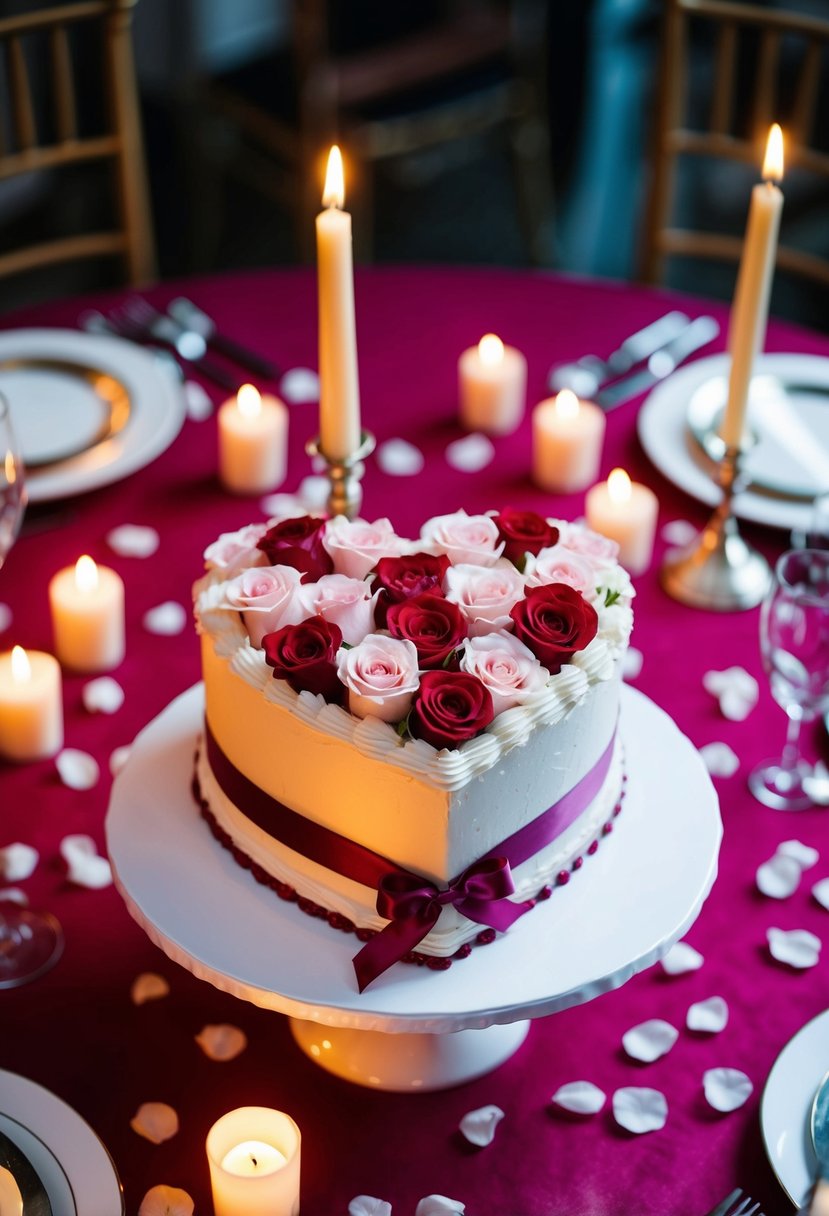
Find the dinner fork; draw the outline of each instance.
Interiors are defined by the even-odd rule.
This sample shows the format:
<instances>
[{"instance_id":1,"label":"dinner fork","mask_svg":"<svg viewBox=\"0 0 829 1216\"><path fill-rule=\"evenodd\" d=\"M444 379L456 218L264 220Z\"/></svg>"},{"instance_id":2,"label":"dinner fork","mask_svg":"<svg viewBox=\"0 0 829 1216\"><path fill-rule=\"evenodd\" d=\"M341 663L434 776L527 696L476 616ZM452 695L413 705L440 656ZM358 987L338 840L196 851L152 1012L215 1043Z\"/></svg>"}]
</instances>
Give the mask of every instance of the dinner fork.
<instances>
[{"instance_id":1,"label":"dinner fork","mask_svg":"<svg viewBox=\"0 0 829 1216\"><path fill-rule=\"evenodd\" d=\"M752 1199L738 1188L733 1191L707 1214L707 1216L763 1216L759 1203L753 1203Z\"/></svg>"},{"instance_id":2,"label":"dinner fork","mask_svg":"<svg viewBox=\"0 0 829 1216\"><path fill-rule=\"evenodd\" d=\"M171 347L181 359L194 365L206 376L225 389L234 393L238 387L238 380L206 355L207 347L206 341L197 334L184 330L171 318L161 313L140 296L133 296L124 301L120 308L109 314L109 321L126 337L145 341L154 339Z\"/></svg>"}]
</instances>

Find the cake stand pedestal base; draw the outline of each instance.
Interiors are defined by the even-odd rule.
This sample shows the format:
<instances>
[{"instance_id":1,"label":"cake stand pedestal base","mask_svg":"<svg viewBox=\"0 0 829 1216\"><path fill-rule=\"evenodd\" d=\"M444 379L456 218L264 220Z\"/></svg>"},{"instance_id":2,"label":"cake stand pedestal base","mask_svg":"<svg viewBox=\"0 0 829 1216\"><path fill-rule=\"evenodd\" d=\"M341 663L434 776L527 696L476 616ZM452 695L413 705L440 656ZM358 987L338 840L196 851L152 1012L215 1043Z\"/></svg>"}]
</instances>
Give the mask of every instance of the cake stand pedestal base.
<instances>
[{"instance_id":1,"label":"cake stand pedestal base","mask_svg":"<svg viewBox=\"0 0 829 1216\"><path fill-rule=\"evenodd\" d=\"M389 1034L385 1032L325 1026L292 1017L289 1021L293 1037L305 1054L324 1069L345 1080L370 1088L394 1092L425 1092L449 1088L477 1079L501 1065L517 1051L526 1039L530 1026L529 1020L441 1034L423 1033Z\"/></svg>"}]
</instances>

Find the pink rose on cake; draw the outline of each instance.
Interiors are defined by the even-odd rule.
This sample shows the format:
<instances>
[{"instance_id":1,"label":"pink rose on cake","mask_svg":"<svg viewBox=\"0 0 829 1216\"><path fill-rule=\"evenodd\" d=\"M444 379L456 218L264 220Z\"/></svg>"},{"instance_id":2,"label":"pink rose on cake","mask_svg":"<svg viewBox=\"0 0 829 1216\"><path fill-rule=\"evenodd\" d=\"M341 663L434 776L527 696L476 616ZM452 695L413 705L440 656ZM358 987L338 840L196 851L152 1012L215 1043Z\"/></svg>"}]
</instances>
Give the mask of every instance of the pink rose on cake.
<instances>
[{"instance_id":1,"label":"pink rose on cake","mask_svg":"<svg viewBox=\"0 0 829 1216\"><path fill-rule=\"evenodd\" d=\"M500 539L497 523L488 515L469 515L462 510L452 514L434 517L425 523L421 531L421 539L431 552L445 554L453 565L460 564L494 565L503 552L504 542Z\"/></svg>"},{"instance_id":2,"label":"pink rose on cake","mask_svg":"<svg viewBox=\"0 0 829 1216\"><path fill-rule=\"evenodd\" d=\"M207 570L220 569L230 573L247 568L253 565L264 564L265 557L257 548L259 541L267 530L267 525L263 523L248 525L234 532L222 533L204 552L204 558Z\"/></svg>"},{"instance_id":3,"label":"pink rose on cake","mask_svg":"<svg viewBox=\"0 0 829 1216\"><path fill-rule=\"evenodd\" d=\"M413 696L419 685L417 650L411 641L375 634L367 637L360 643L350 649L341 649L337 656L339 677L348 691L348 708L353 715L360 718L376 717L386 722L394 723L403 720L410 710Z\"/></svg>"},{"instance_id":4,"label":"pink rose on cake","mask_svg":"<svg viewBox=\"0 0 829 1216\"><path fill-rule=\"evenodd\" d=\"M410 641L416 646L420 667L428 669L442 667L467 637L467 626L458 606L439 595L427 593L390 606L387 612L387 628L393 637Z\"/></svg>"},{"instance_id":5,"label":"pink rose on cake","mask_svg":"<svg viewBox=\"0 0 829 1216\"><path fill-rule=\"evenodd\" d=\"M305 515L301 517L285 519L267 528L258 543L258 548L264 552L270 565L291 565L314 580L333 571L333 563L323 544L324 531L326 524L323 518Z\"/></svg>"},{"instance_id":6,"label":"pink rose on cake","mask_svg":"<svg viewBox=\"0 0 829 1216\"><path fill-rule=\"evenodd\" d=\"M545 687L550 675L529 649L512 634L500 631L485 636L470 638L465 645L460 664L461 671L476 677L491 694L494 714L497 715L526 701Z\"/></svg>"},{"instance_id":7,"label":"pink rose on cake","mask_svg":"<svg viewBox=\"0 0 829 1216\"><path fill-rule=\"evenodd\" d=\"M368 582L338 574L322 576L317 582L302 584L298 592L298 600L303 607L305 617L319 616L338 626L347 645L356 645L374 629L374 606L377 599Z\"/></svg>"},{"instance_id":8,"label":"pink rose on cake","mask_svg":"<svg viewBox=\"0 0 829 1216\"><path fill-rule=\"evenodd\" d=\"M524 595L524 579L515 567L507 562L488 568L463 564L449 567L444 580L446 599L457 604L468 625L469 636L474 637L512 628L511 609Z\"/></svg>"},{"instance_id":9,"label":"pink rose on cake","mask_svg":"<svg viewBox=\"0 0 829 1216\"><path fill-rule=\"evenodd\" d=\"M619 547L616 542L581 525L576 525L561 521L559 543L571 551L582 555L593 560L594 564L614 564L618 560Z\"/></svg>"},{"instance_id":10,"label":"pink rose on cake","mask_svg":"<svg viewBox=\"0 0 829 1216\"><path fill-rule=\"evenodd\" d=\"M378 628L385 628L387 608L393 603L400 603L423 593L443 594L442 585L444 576L450 565L448 558L444 554L436 555L421 553L382 558L376 565L372 586L380 592L375 611L375 620Z\"/></svg>"},{"instance_id":11,"label":"pink rose on cake","mask_svg":"<svg viewBox=\"0 0 829 1216\"><path fill-rule=\"evenodd\" d=\"M225 584L225 607L241 612L251 643L255 647L261 647L263 637L287 624L298 624L307 614L297 594L302 576L295 568L288 566L252 567Z\"/></svg>"},{"instance_id":12,"label":"pink rose on cake","mask_svg":"<svg viewBox=\"0 0 829 1216\"><path fill-rule=\"evenodd\" d=\"M384 558L388 558L400 553L406 542L397 536L390 521L386 518L370 523L360 519L351 521L342 516L336 516L328 520L323 537L323 543L333 562L335 572L353 578L362 579Z\"/></svg>"},{"instance_id":13,"label":"pink rose on cake","mask_svg":"<svg viewBox=\"0 0 829 1216\"><path fill-rule=\"evenodd\" d=\"M562 544L557 544L549 548L544 549L536 556L530 555L527 559L524 574L527 587L532 587L560 583L568 585L579 591L588 598L593 598L598 581L598 574L592 561Z\"/></svg>"},{"instance_id":14,"label":"pink rose on cake","mask_svg":"<svg viewBox=\"0 0 829 1216\"><path fill-rule=\"evenodd\" d=\"M559 536L559 529L535 512L510 508L506 508L493 517L498 529L500 537L505 543L503 555L517 567L523 569L526 554L538 554L541 550L555 545Z\"/></svg>"},{"instance_id":15,"label":"pink rose on cake","mask_svg":"<svg viewBox=\"0 0 829 1216\"><path fill-rule=\"evenodd\" d=\"M267 664L273 668L274 678L283 679L297 692L306 691L321 695L329 702L342 704L346 689L339 679L336 658L342 639L341 631L336 625L317 617L294 625L287 625L263 638L263 647Z\"/></svg>"},{"instance_id":16,"label":"pink rose on cake","mask_svg":"<svg viewBox=\"0 0 829 1216\"><path fill-rule=\"evenodd\" d=\"M463 742L476 736L493 721L494 713L491 694L478 679L464 672L441 671L424 672L408 720L408 728L413 737L422 739L438 748L456 748Z\"/></svg>"},{"instance_id":17,"label":"pink rose on cake","mask_svg":"<svg viewBox=\"0 0 829 1216\"><path fill-rule=\"evenodd\" d=\"M551 674L556 674L564 664L569 663L575 653L586 648L598 632L598 617L595 608L575 589L565 584L551 584L528 589L525 599L516 604L511 613L516 637L527 646Z\"/></svg>"}]
</instances>

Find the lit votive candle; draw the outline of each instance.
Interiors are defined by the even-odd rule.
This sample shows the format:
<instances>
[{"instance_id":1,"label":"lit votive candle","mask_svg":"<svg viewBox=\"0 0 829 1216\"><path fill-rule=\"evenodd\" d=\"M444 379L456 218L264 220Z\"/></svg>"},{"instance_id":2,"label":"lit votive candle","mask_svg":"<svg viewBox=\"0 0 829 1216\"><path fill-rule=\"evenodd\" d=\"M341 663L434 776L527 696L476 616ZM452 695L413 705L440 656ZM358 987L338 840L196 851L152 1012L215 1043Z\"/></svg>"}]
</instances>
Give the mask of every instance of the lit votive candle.
<instances>
[{"instance_id":1,"label":"lit votive candle","mask_svg":"<svg viewBox=\"0 0 829 1216\"><path fill-rule=\"evenodd\" d=\"M215 1216L299 1216L300 1161L301 1135L295 1122L285 1113L261 1107L244 1107L232 1111L220 1118L211 1128L206 1141Z\"/></svg>"},{"instance_id":2,"label":"lit votive candle","mask_svg":"<svg viewBox=\"0 0 829 1216\"><path fill-rule=\"evenodd\" d=\"M274 396L260 394L254 385L242 385L235 397L224 402L218 411L219 469L220 478L226 489L239 494L259 494L271 491L283 482L286 474L288 411L284 403Z\"/></svg>"},{"instance_id":3,"label":"lit votive candle","mask_svg":"<svg viewBox=\"0 0 829 1216\"><path fill-rule=\"evenodd\" d=\"M578 399L570 389L563 389L556 397L544 400L535 407L532 417L533 451L533 479L540 488L555 493L572 493L582 491L596 481L599 471L606 421L603 411L592 402Z\"/></svg>"},{"instance_id":4,"label":"lit votive candle","mask_svg":"<svg viewBox=\"0 0 829 1216\"><path fill-rule=\"evenodd\" d=\"M23 1202L20 1190L15 1179L9 1170L4 1167L0 1167L0 1216L23 1216Z\"/></svg>"},{"instance_id":5,"label":"lit votive candle","mask_svg":"<svg viewBox=\"0 0 829 1216\"><path fill-rule=\"evenodd\" d=\"M0 655L0 754L11 761L26 762L53 756L61 749L63 742L62 688L60 666L52 655L37 651L28 652L18 645L10 652Z\"/></svg>"},{"instance_id":6,"label":"lit votive candle","mask_svg":"<svg viewBox=\"0 0 829 1216\"><path fill-rule=\"evenodd\" d=\"M97 565L91 557L84 555L74 565L59 571L49 583L49 597L56 654L64 666L80 672L99 672L113 669L123 660L125 652L125 627L124 584L119 575L109 568Z\"/></svg>"},{"instance_id":7,"label":"lit votive candle","mask_svg":"<svg viewBox=\"0 0 829 1216\"><path fill-rule=\"evenodd\" d=\"M658 501L655 494L646 486L632 482L624 469L613 469L607 481L596 484L587 493L585 503L586 520L590 528L617 542L619 546L619 562L634 576L645 571L651 562L658 512Z\"/></svg>"},{"instance_id":8,"label":"lit votive candle","mask_svg":"<svg viewBox=\"0 0 829 1216\"><path fill-rule=\"evenodd\" d=\"M458 365L459 383L460 421L466 429L500 435L509 434L517 428L524 414L526 393L527 365L524 355L514 347L506 346L495 334L486 334L476 347L470 347L461 354Z\"/></svg>"}]
</instances>

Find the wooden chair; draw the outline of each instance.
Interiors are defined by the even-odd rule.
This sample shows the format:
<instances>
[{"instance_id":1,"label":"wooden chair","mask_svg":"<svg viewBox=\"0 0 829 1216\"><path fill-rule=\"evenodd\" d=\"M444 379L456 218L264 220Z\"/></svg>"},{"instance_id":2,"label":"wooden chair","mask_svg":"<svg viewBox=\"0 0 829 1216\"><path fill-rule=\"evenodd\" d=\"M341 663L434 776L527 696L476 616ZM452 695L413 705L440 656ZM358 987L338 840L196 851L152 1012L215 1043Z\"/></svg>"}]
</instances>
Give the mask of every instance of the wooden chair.
<instances>
[{"instance_id":1,"label":"wooden chair","mask_svg":"<svg viewBox=\"0 0 829 1216\"><path fill-rule=\"evenodd\" d=\"M744 236L690 230L671 226L670 220L675 211L678 162L685 156L722 158L757 166L758 178L768 126L778 120L784 127L786 171L802 171L814 181L829 178L829 151L816 145L817 131L816 112L829 46L829 21L727 0L668 0L662 48L660 100L642 266L643 279L652 282L662 281L667 257L676 256L735 261L740 257ZM689 118L690 38L704 24L714 44L710 78L710 104L704 129L698 129ZM781 243L776 261L778 268L829 286L829 260ZM828 202L826 187L821 184L823 212Z\"/></svg>"},{"instance_id":2,"label":"wooden chair","mask_svg":"<svg viewBox=\"0 0 829 1216\"><path fill-rule=\"evenodd\" d=\"M203 116L213 114L234 127L239 137L238 155L231 150L226 131L202 139L206 153L223 148L224 167L274 197L289 200L306 253L311 216L319 208L325 152L332 141L341 141L349 164L349 196L355 200L355 222L361 225L360 254L370 258L372 173L376 164L410 156L499 129L507 133L513 165L519 215L531 261L549 262L547 239L551 213L550 169L542 68L544 5L535 0L446 0L387 10L394 16L407 11L419 18L413 31L342 49L340 35L355 15L352 5L334 0L294 0L292 37L284 55L264 65L247 65L226 77L207 82L198 94ZM257 84L259 67L263 69L262 85Z\"/></svg>"},{"instance_id":3,"label":"wooden chair","mask_svg":"<svg viewBox=\"0 0 829 1216\"><path fill-rule=\"evenodd\" d=\"M137 0L86 0L0 19L4 99L0 91L0 182L34 172L51 173L60 190L59 170L108 161L114 173L117 221L112 230L82 232L28 245L0 255L0 277L82 259L113 257L121 260L125 278L135 286L154 279L155 255L146 183L131 40L132 10ZM89 91L86 73L79 90L74 67L79 39L84 47L103 57L95 77L103 78L109 130L85 136L81 133L83 103ZM96 40L94 48L86 46L87 38Z\"/></svg>"}]
</instances>

